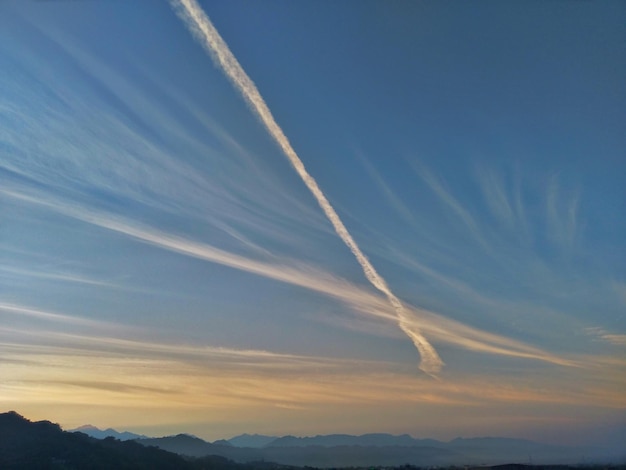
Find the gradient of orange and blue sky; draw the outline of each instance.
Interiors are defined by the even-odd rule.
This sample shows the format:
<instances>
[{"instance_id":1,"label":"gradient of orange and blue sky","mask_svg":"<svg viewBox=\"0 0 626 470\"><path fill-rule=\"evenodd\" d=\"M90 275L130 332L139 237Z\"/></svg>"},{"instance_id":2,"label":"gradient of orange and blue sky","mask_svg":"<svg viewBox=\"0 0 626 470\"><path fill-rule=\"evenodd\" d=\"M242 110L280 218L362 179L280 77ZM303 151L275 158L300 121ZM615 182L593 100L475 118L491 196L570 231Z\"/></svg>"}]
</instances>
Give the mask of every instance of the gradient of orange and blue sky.
<instances>
[{"instance_id":1,"label":"gradient of orange and blue sky","mask_svg":"<svg viewBox=\"0 0 626 470\"><path fill-rule=\"evenodd\" d=\"M386 297L373 287L285 156L224 74L166 1L4 1L0 6L0 408L74 427L87 423L155 435L189 432L210 440L251 432L278 435L385 432L444 439L485 435L514 436L563 443L600 440L624 428L626 411L626 277L624 203L626 128L626 3L615 1L469 1L204 1L200 4L260 92L279 125L360 248L406 309L402 323ZM405 331L419 331L445 363L435 378L419 369L420 355Z\"/></svg>"}]
</instances>

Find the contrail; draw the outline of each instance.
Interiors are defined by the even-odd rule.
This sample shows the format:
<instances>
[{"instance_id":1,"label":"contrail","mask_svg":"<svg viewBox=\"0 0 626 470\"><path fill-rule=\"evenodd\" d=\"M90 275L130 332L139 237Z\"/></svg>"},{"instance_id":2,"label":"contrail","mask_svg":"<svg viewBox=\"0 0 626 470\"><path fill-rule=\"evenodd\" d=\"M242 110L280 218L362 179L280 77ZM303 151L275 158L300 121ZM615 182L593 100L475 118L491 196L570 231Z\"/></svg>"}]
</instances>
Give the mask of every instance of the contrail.
<instances>
[{"instance_id":1,"label":"contrail","mask_svg":"<svg viewBox=\"0 0 626 470\"><path fill-rule=\"evenodd\" d=\"M418 329L411 325L411 317L402 304L357 245L338 215L302 162L274 118L254 83L245 72L205 13L195 0L170 0L171 4L178 15L211 56L215 63L219 65L263 123L269 133L285 154L296 171L316 200L338 235L351 251L362 268L366 278L371 284L385 295L396 312L399 327L409 336L421 355L420 369L433 376L441 369L443 363L436 351Z\"/></svg>"}]
</instances>

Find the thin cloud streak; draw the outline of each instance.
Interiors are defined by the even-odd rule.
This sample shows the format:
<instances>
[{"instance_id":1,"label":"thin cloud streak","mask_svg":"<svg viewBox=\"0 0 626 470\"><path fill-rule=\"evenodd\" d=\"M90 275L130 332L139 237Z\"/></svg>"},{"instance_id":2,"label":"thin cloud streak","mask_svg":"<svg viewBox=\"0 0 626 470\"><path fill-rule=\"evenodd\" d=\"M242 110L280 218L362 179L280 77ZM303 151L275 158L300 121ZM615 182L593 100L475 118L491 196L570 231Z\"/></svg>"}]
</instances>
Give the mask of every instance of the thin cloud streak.
<instances>
[{"instance_id":1,"label":"thin cloud streak","mask_svg":"<svg viewBox=\"0 0 626 470\"><path fill-rule=\"evenodd\" d=\"M480 189L482 190L485 202L495 217L503 224L511 229L515 227L516 217L505 188L505 185L500 177L492 170L476 169L477 177Z\"/></svg>"},{"instance_id":2,"label":"thin cloud streak","mask_svg":"<svg viewBox=\"0 0 626 470\"><path fill-rule=\"evenodd\" d=\"M415 162L411 162L413 169L440 199L445 205L449 207L466 226L481 245L485 246L487 245L476 222L472 216L452 194L449 190L446 189L440 180L423 166Z\"/></svg>"},{"instance_id":3,"label":"thin cloud streak","mask_svg":"<svg viewBox=\"0 0 626 470\"><path fill-rule=\"evenodd\" d=\"M610 332L600 327L590 327L585 330L588 335L592 336L616 346L626 346L626 334L621 334L613 332Z\"/></svg>"},{"instance_id":4,"label":"thin cloud streak","mask_svg":"<svg viewBox=\"0 0 626 470\"><path fill-rule=\"evenodd\" d=\"M195 0L171 0L174 9L194 35L198 38L214 60L223 70L246 100L283 151L298 174L317 201L338 235L354 255L369 282L386 296L396 313L399 326L412 340L421 355L420 369L429 374L434 375L441 369L443 362L434 348L411 321L411 318L401 302L390 289L385 281L378 273L352 237L336 212L302 162L274 118L255 85L245 72L199 5Z\"/></svg>"},{"instance_id":5,"label":"thin cloud streak","mask_svg":"<svg viewBox=\"0 0 626 470\"><path fill-rule=\"evenodd\" d=\"M78 317L46 311L14 304L6 303L0 303L0 312L11 314L28 316L62 323L95 327L111 327L116 325L106 322Z\"/></svg>"},{"instance_id":6,"label":"thin cloud streak","mask_svg":"<svg viewBox=\"0 0 626 470\"><path fill-rule=\"evenodd\" d=\"M53 363L62 365L68 362L79 362L90 363L94 360L110 358L124 358L139 369L146 362L161 364L177 363L194 369L199 368L211 369L215 373L236 375L251 374L289 377L305 373L342 376L348 373L364 373L368 371L388 371L399 366L387 362L356 359L343 359L319 356L307 356L273 352L265 350L239 349L215 346L168 343L118 337L76 333L43 329L0 327L0 357L33 358L41 358L41 365L54 364L45 357L62 357L67 358Z\"/></svg>"},{"instance_id":7,"label":"thin cloud streak","mask_svg":"<svg viewBox=\"0 0 626 470\"><path fill-rule=\"evenodd\" d=\"M555 243L559 244L564 248L571 251L575 246L577 239L579 194L576 190L567 200L563 200L562 191L560 187L558 176L554 175L547 184L546 193L546 222L549 233Z\"/></svg>"},{"instance_id":8,"label":"thin cloud streak","mask_svg":"<svg viewBox=\"0 0 626 470\"><path fill-rule=\"evenodd\" d=\"M32 278L32 277L52 280L55 281L63 281L91 285L101 287L121 288L124 286L119 286L108 282L92 279L82 276L60 272L48 271L38 270L40 271L26 269L16 268L6 266L2 266L0 269L0 274L5 273L19 277Z\"/></svg>"}]
</instances>

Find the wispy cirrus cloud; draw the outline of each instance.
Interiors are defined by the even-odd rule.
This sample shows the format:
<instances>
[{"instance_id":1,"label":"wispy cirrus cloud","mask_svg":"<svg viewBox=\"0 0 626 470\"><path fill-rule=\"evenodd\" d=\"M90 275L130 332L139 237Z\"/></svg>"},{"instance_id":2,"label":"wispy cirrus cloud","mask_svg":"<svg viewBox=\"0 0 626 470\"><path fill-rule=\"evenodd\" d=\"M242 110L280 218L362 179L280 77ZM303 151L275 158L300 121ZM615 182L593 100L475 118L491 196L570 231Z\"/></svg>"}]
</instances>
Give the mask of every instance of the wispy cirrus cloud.
<instances>
[{"instance_id":1,"label":"wispy cirrus cloud","mask_svg":"<svg viewBox=\"0 0 626 470\"><path fill-rule=\"evenodd\" d=\"M516 223L519 219L519 214L515 213L514 206L519 210L520 206L515 206L510 199L501 176L491 169L482 169L476 171L480 189L482 190L486 205L497 220L506 227L510 229L515 228Z\"/></svg>"},{"instance_id":2,"label":"wispy cirrus cloud","mask_svg":"<svg viewBox=\"0 0 626 470\"><path fill-rule=\"evenodd\" d=\"M411 166L416 173L436 195L440 200L456 217L462 221L465 226L481 245L486 246L484 238L479 226L474 217L470 212L453 194L445 185L443 181L423 165L415 161L411 161Z\"/></svg>"},{"instance_id":3,"label":"wispy cirrus cloud","mask_svg":"<svg viewBox=\"0 0 626 470\"><path fill-rule=\"evenodd\" d=\"M23 278L38 278L47 279L55 281L59 281L84 284L101 287L123 288L124 287L105 281L91 278L86 276L71 272L52 269L37 269L39 270L7 266L0 266L0 276L9 276Z\"/></svg>"},{"instance_id":4,"label":"wispy cirrus cloud","mask_svg":"<svg viewBox=\"0 0 626 470\"><path fill-rule=\"evenodd\" d=\"M0 193L18 200L41 206L75 219L122 234L144 243L195 258L219 264L317 292L338 300L350 306L353 311L386 321L397 321L395 313L385 300L369 291L314 267L285 259L282 263L262 261L226 251L208 244L190 240L175 234L165 232L92 209L86 209L75 203L66 203L56 200L5 188ZM538 360L564 365L575 365L572 362L515 340L480 330L431 312L406 305L406 321L410 327L421 328L438 341L451 344L477 352Z\"/></svg>"},{"instance_id":5,"label":"wispy cirrus cloud","mask_svg":"<svg viewBox=\"0 0 626 470\"><path fill-rule=\"evenodd\" d=\"M611 332L603 328L599 327L589 327L584 330L588 335L592 337L606 342L612 345L617 346L626 346L626 334L622 334Z\"/></svg>"},{"instance_id":6,"label":"wispy cirrus cloud","mask_svg":"<svg viewBox=\"0 0 626 470\"><path fill-rule=\"evenodd\" d=\"M575 244L578 236L579 200L580 197L578 191L567 197L563 197L563 193L557 175L551 177L547 185L546 192L546 222L549 235L556 243L567 250L571 251Z\"/></svg>"},{"instance_id":7,"label":"wispy cirrus cloud","mask_svg":"<svg viewBox=\"0 0 626 470\"><path fill-rule=\"evenodd\" d=\"M97 101L99 113L93 113L93 102L83 97L95 95L86 81L65 82L51 75L41 61L22 60L24 81L6 80L3 84L9 92L0 98L8 124L0 129L0 135L8 149L0 164L0 169L10 176L40 185L65 196L115 208L127 213L145 208L144 215L150 211L191 218L206 226L214 226L242 248L270 255L270 251L251 241L250 233L289 246L300 247L304 232L328 232L329 228L314 208L296 195L286 198L280 194L285 192L284 183L265 170L253 164L251 153L221 126L184 96L149 75L150 71L137 71L142 80L154 82L151 87L141 87L94 55L86 52L61 31L41 29L41 33L58 49L59 57L79 66L84 73L115 99ZM172 112L143 88L156 89L175 103L185 120L194 122L206 130L206 138L200 139L172 116ZM177 158L180 152L202 156L203 161ZM76 86L84 88L82 95L76 92ZM114 103L126 103L122 110ZM28 139L20 129L28 129ZM286 235L284 227L292 229ZM54 100L42 99L53 95Z\"/></svg>"},{"instance_id":8,"label":"wispy cirrus cloud","mask_svg":"<svg viewBox=\"0 0 626 470\"><path fill-rule=\"evenodd\" d=\"M626 334L605 334L600 337L605 340L614 345L625 346L626 346Z\"/></svg>"}]
</instances>

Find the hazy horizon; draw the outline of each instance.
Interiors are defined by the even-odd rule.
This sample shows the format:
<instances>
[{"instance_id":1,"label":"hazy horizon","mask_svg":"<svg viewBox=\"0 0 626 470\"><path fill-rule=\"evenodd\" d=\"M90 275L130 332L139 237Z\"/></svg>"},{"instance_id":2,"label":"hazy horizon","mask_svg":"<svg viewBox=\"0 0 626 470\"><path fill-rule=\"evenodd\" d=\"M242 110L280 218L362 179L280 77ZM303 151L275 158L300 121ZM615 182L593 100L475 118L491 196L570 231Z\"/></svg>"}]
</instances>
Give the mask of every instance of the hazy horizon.
<instances>
[{"instance_id":1,"label":"hazy horizon","mask_svg":"<svg viewBox=\"0 0 626 470\"><path fill-rule=\"evenodd\" d=\"M0 10L0 405L30 418L55 421L68 430L85 424L148 435L190 433L211 441L241 434L296 435L391 433L446 441L458 437L512 437L572 445L618 438L626 428L626 159L625 2L283 1L48 2L4 0Z\"/></svg>"},{"instance_id":2,"label":"hazy horizon","mask_svg":"<svg viewBox=\"0 0 626 470\"><path fill-rule=\"evenodd\" d=\"M102 432L110 430L120 433L127 432L152 438L170 437L182 434L199 438L212 444L218 441L227 441L244 436L256 437L264 437L278 439L285 437L306 438L312 438L328 436L348 436L359 437L365 435L372 435L383 434L397 437L407 435L414 439L432 439L446 443L459 439L514 439L526 440L541 444L564 445L575 447L579 445L605 447L613 449L619 441L619 435L624 433L623 427L607 430L604 434L592 433L576 442L565 442L561 440L543 440L528 436L511 435L507 436L499 435L458 435L451 438L438 438L428 435L413 435L409 433L399 433L367 432L358 434L337 432L318 434L301 435L295 434L268 434L253 432L244 432L232 435L210 438L182 430L161 434L148 434L141 432L138 427L135 431L125 428L100 427L89 423L75 428L62 427L66 431L76 431L83 427L90 427ZM154 427L147 427L148 431Z\"/></svg>"}]
</instances>

